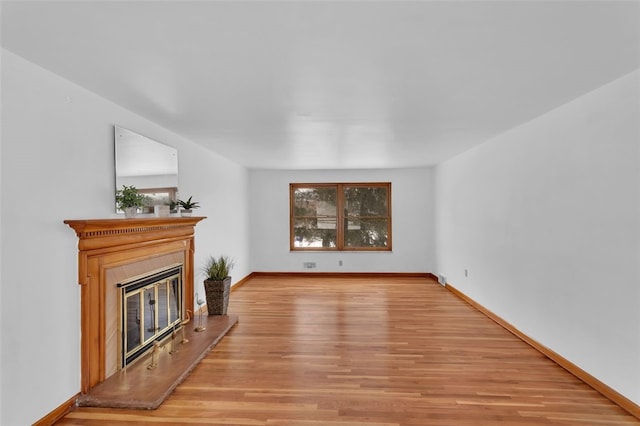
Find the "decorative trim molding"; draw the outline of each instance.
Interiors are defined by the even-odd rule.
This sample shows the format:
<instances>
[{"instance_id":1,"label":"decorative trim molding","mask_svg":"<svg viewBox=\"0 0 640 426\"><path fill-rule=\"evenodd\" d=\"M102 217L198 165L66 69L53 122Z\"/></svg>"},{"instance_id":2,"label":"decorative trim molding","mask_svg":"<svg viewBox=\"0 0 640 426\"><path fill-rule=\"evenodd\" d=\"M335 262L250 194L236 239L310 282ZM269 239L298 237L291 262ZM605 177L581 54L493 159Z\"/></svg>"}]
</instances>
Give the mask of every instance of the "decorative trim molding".
<instances>
[{"instance_id":1,"label":"decorative trim molding","mask_svg":"<svg viewBox=\"0 0 640 426\"><path fill-rule=\"evenodd\" d=\"M42 418L34 423L33 426L50 426L54 424L61 419L67 414L72 411L76 408L76 401L80 394L78 393L65 402Z\"/></svg>"},{"instance_id":2,"label":"decorative trim molding","mask_svg":"<svg viewBox=\"0 0 640 426\"><path fill-rule=\"evenodd\" d=\"M407 278L421 278L438 279L431 273L418 272L412 273L406 273L400 272L396 273L376 272L253 272L244 279L249 279L249 277L270 276L278 276L301 277L309 278L310 277L329 277L336 278L345 277L358 277L362 278L371 277L384 277Z\"/></svg>"},{"instance_id":3,"label":"decorative trim molding","mask_svg":"<svg viewBox=\"0 0 640 426\"><path fill-rule=\"evenodd\" d=\"M78 247L79 251L101 249L106 249L116 246L120 247L129 244L143 244L149 242L155 242L159 239L171 239L193 234L193 226L207 217L138 217L134 218L100 219L78 220L64 220L64 223L74 229L79 240Z\"/></svg>"},{"instance_id":4,"label":"decorative trim molding","mask_svg":"<svg viewBox=\"0 0 640 426\"><path fill-rule=\"evenodd\" d=\"M640 406L635 403L599 380L554 351L538 342L524 333L502 318L475 301L452 285L448 283L444 287L464 301L520 339L531 346L582 381L635 417L640 419Z\"/></svg>"},{"instance_id":5,"label":"decorative trim molding","mask_svg":"<svg viewBox=\"0 0 640 426\"><path fill-rule=\"evenodd\" d=\"M256 276L254 272L252 272L243 278L239 280L231 286L230 291L234 291L243 285L247 282L253 277Z\"/></svg>"}]
</instances>

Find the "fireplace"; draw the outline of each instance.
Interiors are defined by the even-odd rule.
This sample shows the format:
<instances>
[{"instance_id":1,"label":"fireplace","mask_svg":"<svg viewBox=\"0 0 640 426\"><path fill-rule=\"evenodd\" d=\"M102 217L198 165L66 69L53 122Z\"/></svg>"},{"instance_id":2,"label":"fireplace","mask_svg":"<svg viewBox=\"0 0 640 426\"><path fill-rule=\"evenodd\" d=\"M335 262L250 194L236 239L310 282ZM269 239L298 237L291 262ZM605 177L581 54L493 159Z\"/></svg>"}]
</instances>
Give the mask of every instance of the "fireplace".
<instances>
[{"instance_id":1,"label":"fireplace","mask_svg":"<svg viewBox=\"0 0 640 426\"><path fill-rule=\"evenodd\" d=\"M167 217L161 218L143 217L127 219L66 220L65 223L74 229L78 237L78 281L81 287L81 390L84 394L107 378L131 364L155 342L169 335L193 309L194 288L193 283L194 230L196 224L205 217Z\"/></svg>"},{"instance_id":2,"label":"fireplace","mask_svg":"<svg viewBox=\"0 0 640 426\"><path fill-rule=\"evenodd\" d=\"M182 319L182 264L161 271L153 272L141 277L118 283L117 286L120 290L120 314L119 333L121 337L120 342L120 367L124 368L152 348L155 342L159 342L163 340L180 327Z\"/></svg>"}]
</instances>

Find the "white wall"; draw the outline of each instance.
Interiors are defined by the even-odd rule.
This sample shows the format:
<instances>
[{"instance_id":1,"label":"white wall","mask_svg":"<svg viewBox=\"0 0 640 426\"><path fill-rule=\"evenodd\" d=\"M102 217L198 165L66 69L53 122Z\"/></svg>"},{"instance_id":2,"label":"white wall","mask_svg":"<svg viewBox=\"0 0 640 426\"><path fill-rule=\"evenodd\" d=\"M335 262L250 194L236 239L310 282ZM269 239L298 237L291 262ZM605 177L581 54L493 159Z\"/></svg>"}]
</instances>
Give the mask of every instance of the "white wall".
<instances>
[{"instance_id":1,"label":"white wall","mask_svg":"<svg viewBox=\"0 0 640 426\"><path fill-rule=\"evenodd\" d=\"M438 254L437 272L446 274L450 283L533 338L550 348L635 402L640 403L640 150L640 71L636 71L438 166L436 170L436 221Z\"/></svg>"},{"instance_id":2,"label":"white wall","mask_svg":"<svg viewBox=\"0 0 640 426\"><path fill-rule=\"evenodd\" d=\"M3 49L2 53L1 194L1 307L1 425L29 424L41 418L77 393L80 386L80 336L79 287L77 283L77 240L73 231L62 223L64 219L114 217L114 156L113 125L118 124L179 149L181 196L193 195L203 206L195 213L209 217L196 227L196 270L200 269L206 255L224 252L238 259L234 277L240 278L249 273L247 194L248 174L245 169L174 134Z\"/></svg>"},{"instance_id":3,"label":"white wall","mask_svg":"<svg viewBox=\"0 0 640 426\"><path fill-rule=\"evenodd\" d=\"M0 424L3 417L2 413L3 389L2 385L3 381L3 358L2 339L0 336ZM2 122L3 112L3 103L0 101L0 193L1 195L2 183L2 160L3 156L2 139L2 134L1 130L3 121ZM3 324L2 317L2 304L3 306L2 297L2 245L0 242L0 334L3 330L2 325ZM4 240L2 229L2 198L0 194L0 241ZM2 91L2 65L3 55L0 55L0 98Z\"/></svg>"},{"instance_id":4,"label":"white wall","mask_svg":"<svg viewBox=\"0 0 640 426\"><path fill-rule=\"evenodd\" d=\"M433 189L431 169L406 169L398 170L293 171L274 171L250 170L251 270L263 272L430 272L434 269L433 221ZM289 184L297 182L388 182L392 183L392 252L289 252ZM302 269L303 262L316 262L317 269ZM343 260L343 267L338 266L338 260Z\"/></svg>"}]
</instances>

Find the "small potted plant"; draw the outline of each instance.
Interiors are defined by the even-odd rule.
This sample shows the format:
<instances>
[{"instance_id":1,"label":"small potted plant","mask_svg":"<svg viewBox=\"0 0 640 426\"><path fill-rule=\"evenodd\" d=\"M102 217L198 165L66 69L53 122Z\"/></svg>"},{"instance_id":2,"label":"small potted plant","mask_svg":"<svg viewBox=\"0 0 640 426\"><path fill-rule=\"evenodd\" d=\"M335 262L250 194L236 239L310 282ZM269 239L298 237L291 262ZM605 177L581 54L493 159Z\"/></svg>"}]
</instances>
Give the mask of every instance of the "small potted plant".
<instances>
[{"instance_id":1,"label":"small potted plant","mask_svg":"<svg viewBox=\"0 0 640 426\"><path fill-rule=\"evenodd\" d=\"M192 210L200 207L199 202L193 201L192 200L192 196L190 196L186 201L180 200L177 201L178 205L180 205L181 209L181 216L191 216L192 214Z\"/></svg>"},{"instance_id":2,"label":"small potted plant","mask_svg":"<svg viewBox=\"0 0 640 426\"><path fill-rule=\"evenodd\" d=\"M207 261L203 269L206 278L204 284L208 314L211 315L226 315L228 307L231 279L229 273L234 265L234 261L227 256L221 256L217 257L211 256Z\"/></svg>"},{"instance_id":3,"label":"small potted plant","mask_svg":"<svg viewBox=\"0 0 640 426\"><path fill-rule=\"evenodd\" d=\"M116 191L115 199L117 204L118 209L122 210L127 218L135 217L140 207L143 207L146 197L138 191L136 187L132 185L130 186L123 185L122 189Z\"/></svg>"}]
</instances>

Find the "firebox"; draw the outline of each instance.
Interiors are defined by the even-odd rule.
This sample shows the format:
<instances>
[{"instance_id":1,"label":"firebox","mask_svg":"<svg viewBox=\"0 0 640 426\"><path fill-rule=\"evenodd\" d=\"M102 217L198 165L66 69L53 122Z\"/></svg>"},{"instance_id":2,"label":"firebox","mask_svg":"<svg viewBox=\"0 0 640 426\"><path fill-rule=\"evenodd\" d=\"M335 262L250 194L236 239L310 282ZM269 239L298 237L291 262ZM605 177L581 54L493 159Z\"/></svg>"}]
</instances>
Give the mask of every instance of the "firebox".
<instances>
[{"instance_id":1,"label":"firebox","mask_svg":"<svg viewBox=\"0 0 640 426\"><path fill-rule=\"evenodd\" d=\"M120 305L121 309L120 330L121 337L120 364L122 369L130 364L150 349L156 341L161 341L179 327L182 319L182 270L183 266L179 264L159 271L155 271L144 276L116 284L120 291Z\"/></svg>"}]
</instances>

